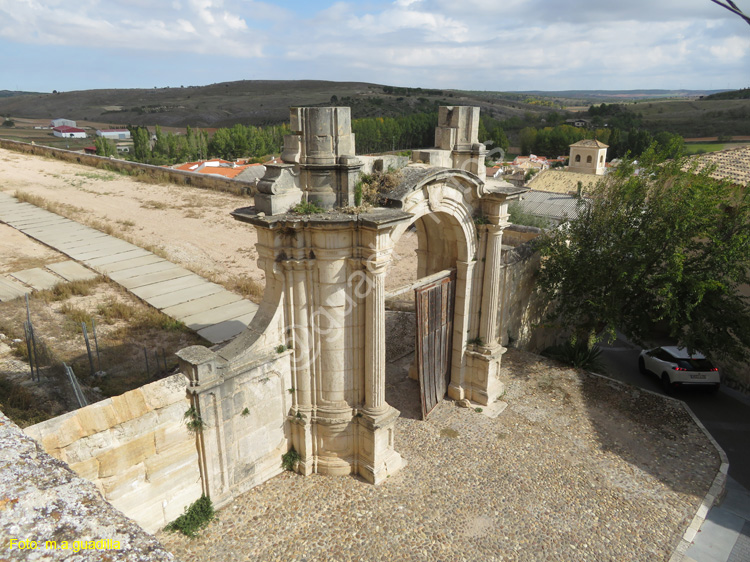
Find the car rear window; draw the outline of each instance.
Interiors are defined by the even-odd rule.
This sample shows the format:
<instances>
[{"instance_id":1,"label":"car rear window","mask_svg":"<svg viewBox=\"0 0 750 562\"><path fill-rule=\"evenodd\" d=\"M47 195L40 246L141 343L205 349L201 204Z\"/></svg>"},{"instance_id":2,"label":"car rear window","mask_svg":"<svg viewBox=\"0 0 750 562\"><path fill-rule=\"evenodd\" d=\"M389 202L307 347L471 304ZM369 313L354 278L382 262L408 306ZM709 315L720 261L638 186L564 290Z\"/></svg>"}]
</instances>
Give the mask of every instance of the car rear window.
<instances>
[{"instance_id":1,"label":"car rear window","mask_svg":"<svg viewBox=\"0 0 750 562\"><path fill-rule=\"evenodd\" d=\"M713 364L707 359L701 359L691 358L689 359L681 359L678 361L678 365L689 370L694 371L707 371L713 369Z\"/></svg>"}]
</instances>

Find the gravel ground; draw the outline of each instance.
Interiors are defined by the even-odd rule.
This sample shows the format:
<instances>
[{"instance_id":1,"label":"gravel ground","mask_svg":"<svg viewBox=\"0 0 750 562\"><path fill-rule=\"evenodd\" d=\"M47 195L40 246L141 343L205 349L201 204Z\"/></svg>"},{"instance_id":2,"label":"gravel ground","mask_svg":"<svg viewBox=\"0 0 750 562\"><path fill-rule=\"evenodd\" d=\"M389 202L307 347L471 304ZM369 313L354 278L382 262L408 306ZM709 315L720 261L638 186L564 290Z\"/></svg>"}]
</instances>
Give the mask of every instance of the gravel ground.
<instances>
[{"instance_id":1,"label":"gravel ground","mask_svg":"<svg viewBox=\"0 0 750 562\"><path fill-rule=\"evenodd\" d=\"M446 400L436 408L428 421L419 421L418 384L405 378L408 356L390 365L387 400L403 412L397 426L396 447L409 464L377 488L353 477L301 476L287 472L246 493L218 512L217 519L194 540L170 533L157 535L167 549L184 561L374 561L387 560L444 561L668 561L719 468L718 454L679 404L550 362L537 356L510 350L503 359L503 378L507 384L508 409L495 420Z\"/></svg>"}]
</instances>

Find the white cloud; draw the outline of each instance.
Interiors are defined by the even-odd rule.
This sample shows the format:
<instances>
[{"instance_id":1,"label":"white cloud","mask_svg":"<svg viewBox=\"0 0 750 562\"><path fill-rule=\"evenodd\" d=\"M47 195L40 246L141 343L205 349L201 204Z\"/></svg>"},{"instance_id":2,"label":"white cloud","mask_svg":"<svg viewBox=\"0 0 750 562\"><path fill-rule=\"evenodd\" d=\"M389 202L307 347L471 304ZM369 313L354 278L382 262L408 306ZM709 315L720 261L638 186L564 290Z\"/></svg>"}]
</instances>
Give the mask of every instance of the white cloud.
<instances>
[{"instance_id":1,"label":"white cloud","mask_svg":"<svg viewBox=\"0 0 750 562\"><path fill-rule=\"evenodd\" d=\"M252 0L77 0L74 10L65 0L0 0L0 43L112 48L117 53L141 53L145 50L169 53L175 65L192 63L192 53L256 60L246 64L254 73L258 57L268 57L267 69L274 75L253 75L258 78L321 78L370 81L429 87L448 87L482 89L556 89L565 84L581 88L667 87L673 81L699 88L707 76L746 80L750 57L747 24L706 0L631 0L627 2L574 0L564 3L541 0L394 0L375 3L338 2L307 17L294 12L292 6ZM230 76L238 67L228 62L225 79L240 79L248 76ZM158 65L161 57L143 57L143 65ZM43 72L45 61L36 66Z\"/></svg>"}]
</instances>

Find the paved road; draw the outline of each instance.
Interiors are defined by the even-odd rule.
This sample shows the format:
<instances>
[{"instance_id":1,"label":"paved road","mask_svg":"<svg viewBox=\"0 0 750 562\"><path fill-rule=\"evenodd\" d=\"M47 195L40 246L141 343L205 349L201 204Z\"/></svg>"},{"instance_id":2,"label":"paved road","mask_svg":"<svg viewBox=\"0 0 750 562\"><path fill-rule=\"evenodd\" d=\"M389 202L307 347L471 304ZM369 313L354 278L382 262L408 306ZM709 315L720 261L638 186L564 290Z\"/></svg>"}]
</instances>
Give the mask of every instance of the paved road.
<instances>
[{"instance_id":1,"label":"paved road","mask_svg":"<svg viewBox=\"0 0 750 562\"><path fill-rule=\"evenodd\" d=\"M750 445L750 398L729 388L723 388L716 395L696 388L677 391L674 397L685 401L727 454L730 465L726 496L720 505L712 508L687 555L689 560L700 562L750 562ZM602 345L602 361L608 375L616 379L654 392L663 393L660 383L655 375L642 375L638 370L637 361L640 350L621 337L610 345Z\"/></svg>"}]
</instances>

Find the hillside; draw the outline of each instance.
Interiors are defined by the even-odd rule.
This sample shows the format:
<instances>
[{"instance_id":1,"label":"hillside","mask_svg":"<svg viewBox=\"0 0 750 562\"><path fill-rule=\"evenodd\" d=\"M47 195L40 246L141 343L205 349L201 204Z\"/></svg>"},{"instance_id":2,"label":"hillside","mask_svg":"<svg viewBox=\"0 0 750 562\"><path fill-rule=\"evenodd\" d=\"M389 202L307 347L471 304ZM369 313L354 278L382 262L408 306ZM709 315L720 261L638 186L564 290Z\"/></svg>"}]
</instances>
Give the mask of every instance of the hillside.
<instances>
[{"instance_id":1,"label":"hillside","mask_svg":"<svg viewBox=\"0 0 750 562\"><path fill-rule=\"evenodd\" d=\"M412 89L405 91L385 87L367 83L315 81L240 81L201 86L149 89L110 89L21 95L0 99L0 115L36 119L48 119L63 117L89 122L177 127L226 127L237 123L262 125L286 122L289 117L289 106L346 105L352 107L353 118L376 116L395 116L434 111L437 105L479 105L485 114L499 118L521 116L526 112L543 113L549 110L519 102L448 91Z\"/></svg>"}]
</instances>

